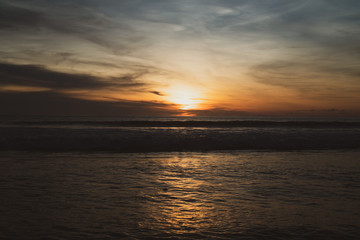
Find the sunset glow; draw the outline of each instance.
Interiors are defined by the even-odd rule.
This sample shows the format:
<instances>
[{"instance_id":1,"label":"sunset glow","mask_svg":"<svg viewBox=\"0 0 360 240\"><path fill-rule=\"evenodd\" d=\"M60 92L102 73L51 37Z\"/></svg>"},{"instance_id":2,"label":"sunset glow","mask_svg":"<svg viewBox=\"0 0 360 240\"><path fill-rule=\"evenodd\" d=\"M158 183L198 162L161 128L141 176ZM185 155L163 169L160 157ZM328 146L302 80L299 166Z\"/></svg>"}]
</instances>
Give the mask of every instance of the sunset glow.
<instances>
[{"instance_id":1,"label":"sunset glow","mask_svg":"<svg viewBox=\"0 0 360 240\"><path fill-rule=\"evenodd\" d=\"M203 101L199 92L198 93L195 89L188 87L181 86L177 86L168 90L168 96L165 98L170 102L179 105L179 109L184 110L188 110L200 108L199 103L200 105Z\"/></svg>"},{"instance_id":2,"label":"sunset glow","mask_svg":"<svg viewBox=\"0 0 360 240\"><path fill-rule=\"evenodd\" d=\"M200 1L78 1L74 0L42 2L0 0L2 21L0 45L0 93L4 99L2 108L5 114L20 114L31 109L33 113L45 115L57 112L52 105L60 106L64 113L75 112L81 114L132 115L233 115L344 116L360 116L359 55L359 24L355 17L359 14L359 1L257 1ZM78 105L78 111L73 110Z\"/></svg>"},{"instance_id":3,"label":"sunset glow","mask_svg":"<svg viewBox=\"0 0 360 240\"><path fill-rule=\"evenodd\" d=\"M104 239L112 240L125 239L225 239L360 239L360 0L0 0L0 139L1 239L76 239L81 240Z\"/></svg>"}]
</instances>

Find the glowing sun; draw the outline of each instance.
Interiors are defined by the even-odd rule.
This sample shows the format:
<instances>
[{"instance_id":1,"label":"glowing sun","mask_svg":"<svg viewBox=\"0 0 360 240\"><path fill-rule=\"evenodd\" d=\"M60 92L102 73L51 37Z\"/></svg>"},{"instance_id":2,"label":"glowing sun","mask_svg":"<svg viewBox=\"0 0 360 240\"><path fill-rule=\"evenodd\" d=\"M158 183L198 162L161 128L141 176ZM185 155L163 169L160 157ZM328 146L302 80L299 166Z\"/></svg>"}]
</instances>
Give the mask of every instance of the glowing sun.
<instances>
[{"instance_id":1,"label":"glowing sun","mask_svg":"<svg viewBox=\"0 0 360 240\"><path fill-rule=\"evenodd\" d=\"M178 105L179 105L179 109L185 110L189 110L198 108L198 106L202 101L200 97L200 93L194 89L189 87L180 86L175 88L173 88L168 90L168 101L169 101Z\"/></svg>"}]
</instances>

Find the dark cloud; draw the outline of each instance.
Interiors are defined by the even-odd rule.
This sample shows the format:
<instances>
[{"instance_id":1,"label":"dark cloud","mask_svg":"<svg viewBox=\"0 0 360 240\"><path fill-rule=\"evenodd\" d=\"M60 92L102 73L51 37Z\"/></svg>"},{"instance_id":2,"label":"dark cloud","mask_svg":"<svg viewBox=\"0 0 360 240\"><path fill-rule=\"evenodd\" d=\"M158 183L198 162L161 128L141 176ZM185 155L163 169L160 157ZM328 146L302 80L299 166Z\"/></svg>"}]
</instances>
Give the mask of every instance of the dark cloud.
<instances>
[{"instance_id":1,"label":"dark cloud","mask_svg":"<svg viewBox=\"0 0 360 240\"><path fill-rule=\"evenodd\" d=\"M212 108L214 109L200 110L187 110L184 112L190 114L194 114L197 116L204 116L204 117L208 116L213 117L219 116L230 117L264 117L266 116L279 117L285 116L302 117L306 116L311 117L317 117L340 116L359 116L359 111L355 110L348 110L336 108L326 108L299 110L295 110L287 109L289 110L269 111L243 111L231 110L220 108Z\"/></svg>"},{"instance_id":2,"label":"dark cloud","mask_svg":"<svg viewBox=\"0 0 360 240\"><path fill-rule=\"evenodd\" d=\"M331 108L329 109L312 109L308 111L315 112L344 112L344 110L342 109Z\"/></svg>"},{"instance_id":3,"label":"dark cloud","mask_svg":"<svg viewBox=\"0 0 360 240\"><path fill-rule=\"evenodd\" d=\"M159 96L166 96L164 94L158 91L151 91L149 92Z\"/></svg>"},{"instance_id":4,"label":"dark cloud","mask_svg":"<svg viewBox=\"0 0 360 240\"><path fill-rule=\"evenodd\" d=\"M15 85L24 86L41 87L57 89L94 89L101 88L109 86L108 83L99 81L97 78L90 76L82 74L74 74L62 73L49 70L41 66L29 65L17 65L2 63L0 63L0 84L5 85Z\"/></svg>"},{"instance_id":5,"label":"dark cloud","mask_svg":"<svg viewBox=\"0 0 360 240\"><path fill-rule=\"evenodd\" d=\"M173 106L162 103L142 101L132 101L117 99L109 99L108 101L90 100L80 99L61 93L48 91L42 92L19 92L7 91L5 92L0 92L0 104L1 114L6 115L73 115L77 116L81 115L122 116L130 116L134 115L141 116L172 115L180 113Z\"/></svg>"},{"instance_id":6,"label":"dark cloud","mask_svg":"<svg viewBox=\"0 0 360 240\"><path fill-rule=\"evenodd\" d=\"M347 109L348 110L336 108L329 108L321 109L323 108L316 109L314 108L312 109L299 110L293 113L293 115L308 116L343 116L341 117L350 116L358 116L360 112L356 111Z\"/></svg>"},{"instance_id":7,"label":"dark cloud","mask_svg":"<svg viewBox=\"0 0 360 240\"><path fill-rule=\"evenodd\" d=\"M24 86L48 88L56 90L87 89L97 89L113 87L123 88L141 87L145 85L136 81L140 74L128 75L116 78L106 79L84 74L75 74L58 72L47 69L41 66L33 65L17 65L5 63L0 63L0 85L9 85Z\"/></svg>"}]
</instances>

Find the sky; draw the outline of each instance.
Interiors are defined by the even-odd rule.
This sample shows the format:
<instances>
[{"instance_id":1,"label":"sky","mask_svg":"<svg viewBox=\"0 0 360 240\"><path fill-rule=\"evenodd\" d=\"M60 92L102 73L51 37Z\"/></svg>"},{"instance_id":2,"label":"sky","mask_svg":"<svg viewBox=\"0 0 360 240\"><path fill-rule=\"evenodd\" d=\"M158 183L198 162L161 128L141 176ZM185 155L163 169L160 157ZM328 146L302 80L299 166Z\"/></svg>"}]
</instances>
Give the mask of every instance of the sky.
<instances>
[{"instance_id":1,"label":"sky","mask_svg":"<svg viewBox=\"0 0 360 240\"><path fill-rule=\"evenodd\" d=\"M354 0L127 0L0 0L0 114L43 115L89 115L196 116L250 116L254 115L283 116L360 116L360 1Z\"/></svg>"}]
</instances>

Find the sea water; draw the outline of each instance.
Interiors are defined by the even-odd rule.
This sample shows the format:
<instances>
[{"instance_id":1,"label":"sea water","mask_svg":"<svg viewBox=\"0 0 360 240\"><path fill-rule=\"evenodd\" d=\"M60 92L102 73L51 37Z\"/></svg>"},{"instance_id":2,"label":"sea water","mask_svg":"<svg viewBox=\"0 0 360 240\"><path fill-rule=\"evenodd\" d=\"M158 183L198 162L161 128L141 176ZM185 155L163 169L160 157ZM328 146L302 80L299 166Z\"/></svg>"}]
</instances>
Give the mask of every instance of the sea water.
<instances>
[{"instance_id":1,"label":"sea water","mask_svg":"<svg viewBox=\"0 0 360 240\"><path fill-rule=\"evenodd\" d=\"M1 151L0 156L0 239L357 239L360 235L360 172L359 129L357 121L344 119L335 121L326 119L311 121L307 119L256 119L236 120L220 119L188 119L100 119L89 118L53 119L35 118L23 120L3 118L0 128Z\"/></svg>"},{"instance_id":2,"label":"sea water","mask_svg":"<svg viewBox=\"0 0 360 240\"><path fill-rule=\"evenodd\" d=\"M360 148L360 119L315 119L265 118L186 118L182 117L162 118L104 118L86 117L82 118L66 117L59 118L49 117L18 118L2 117L0 121L0 151L19 151L92 151L137 152L201 151L228 150L300 150L323 149L351 149Z\"/></svg>"}]
</instances>

